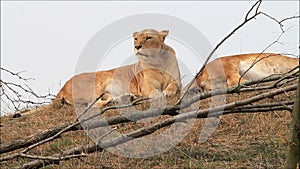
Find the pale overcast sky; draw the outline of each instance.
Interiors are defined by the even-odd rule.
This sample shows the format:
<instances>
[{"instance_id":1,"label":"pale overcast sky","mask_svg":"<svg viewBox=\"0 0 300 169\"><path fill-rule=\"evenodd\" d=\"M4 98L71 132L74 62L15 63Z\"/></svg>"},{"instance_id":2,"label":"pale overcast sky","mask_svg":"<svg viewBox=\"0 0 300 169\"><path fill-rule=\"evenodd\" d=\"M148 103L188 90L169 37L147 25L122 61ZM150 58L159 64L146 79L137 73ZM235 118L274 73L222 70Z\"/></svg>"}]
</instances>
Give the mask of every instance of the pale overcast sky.
<instances>
[{"instance_id":1,"label":"pale overcast sky","mask_svg":"<svg viewBox=\"0 0 300 169\"><path fill-rule=\"evenodd\" d=\"M77 62L85 46L94 35L109 25L125 17L129 17L133 15L149 13L168 15L182 20L190 24L205 36L210 44L214 46L233 29L242 22L247 12L254 3L253 1L221 1L163 2L135 2L69 1L62 2L56 1L31 1L1 1L1 67L17 72L25 70L24 76L32 77L36 80L31 83L33 89L42 94L50 91L55 94L69 78L74 75ZM256 20L250 22L226 42L217 52L217 56L223 56L244 53L260 52L277 39L281 32L279 26L273 21L260 15ZM164 29L170 29L169 37L166 42L176 50L177 56L180 61L180 68L185 69L182 74L187 76L186 81L199 69L206 56L197 56L188 46L188 42L182 42L168 25ZM126 35L125 39L121 39L113 46L107 49L108 53L98 65L98 70L107 69L134 62L131 33L140 30L130 30L130 34ZM266 51L270 52L299 54L299 19L291 21L286 21L284 29L289 29L280 39L281 44L276 44ZM299 1L267 1L262 3L260 10L280 20L286 17L299 15ZM164 28L153 23L152 28ZM6 74L2 73L2 79L7 78ZM116 34L113 30L110 34ZM199 37L195 35L195 40ZM162 19L158 16L157 20Z\"/></svg>"}]
</instances>

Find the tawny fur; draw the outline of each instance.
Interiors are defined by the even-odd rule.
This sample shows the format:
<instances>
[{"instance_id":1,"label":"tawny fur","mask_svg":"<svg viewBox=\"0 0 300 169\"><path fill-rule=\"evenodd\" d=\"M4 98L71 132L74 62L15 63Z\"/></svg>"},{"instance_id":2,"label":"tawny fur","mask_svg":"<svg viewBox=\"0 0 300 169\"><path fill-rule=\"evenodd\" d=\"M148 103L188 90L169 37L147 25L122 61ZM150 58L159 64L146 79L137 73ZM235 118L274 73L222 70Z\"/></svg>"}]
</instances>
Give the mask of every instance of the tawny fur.
<instances>
[{"instance_id":1,"label":"tawny fur","mask_svg":"<svg viewBox=\"0 0 300 169\"><path fill-rule=\"evenodd\" d=\"M201 91L227 87L233 86L243 82L248 81L256 80L264 78L273 74L283 74L296 67L299 66L299 58L293 58L285 56L279 54L267 53L259 54L258 52L253 54L245 54L230 56L222 57L215 60L207 64L204 69L202 73L197 77L195 82L191 85L190 89L193 90L197 89Z\"/></svg>"},{"instance_id":2,"label":"tawny fur","mask_svg":"<svg viewBox=\"0 0 300 169\"><path fill-rule=\"evenodd\" d=\"M58 94L55 100L69 104L73 104L77 102L82 103L92 103L97 97L101 95L101 99L97 103L100 108L105 105L116 97L127 93L131 95L147 97L162 93L166 96L173 96L179 93L181 88L180 75L177 61L174 50L163 42L168 34L168 31L163 31L159 32L152 29L147 29L133 34L134 42L134 50L136 57L137 55L138 62L134 64L105 71L94 72L77 75L68 80Z\"/></svg>"}]
</instances>

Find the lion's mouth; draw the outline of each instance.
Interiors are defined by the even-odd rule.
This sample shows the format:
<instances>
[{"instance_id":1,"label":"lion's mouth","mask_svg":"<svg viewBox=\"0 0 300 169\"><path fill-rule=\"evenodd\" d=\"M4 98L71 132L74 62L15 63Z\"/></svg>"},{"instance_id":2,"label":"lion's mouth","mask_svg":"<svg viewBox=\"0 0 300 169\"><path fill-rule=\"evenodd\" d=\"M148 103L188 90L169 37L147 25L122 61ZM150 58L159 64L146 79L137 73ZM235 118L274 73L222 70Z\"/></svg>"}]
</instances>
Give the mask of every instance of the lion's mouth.
<instances>
[{"instance_id":1,"label":"lion's mouth","mask_svg":"<svg viewBox=\"0 0 300 169\"><path fill-rule=\"evenodd\" d=\"M148 57L146 56L149 56L145 54L140 52L137 52L136 55L140 55Z\"/></svg>"}]
</instances>

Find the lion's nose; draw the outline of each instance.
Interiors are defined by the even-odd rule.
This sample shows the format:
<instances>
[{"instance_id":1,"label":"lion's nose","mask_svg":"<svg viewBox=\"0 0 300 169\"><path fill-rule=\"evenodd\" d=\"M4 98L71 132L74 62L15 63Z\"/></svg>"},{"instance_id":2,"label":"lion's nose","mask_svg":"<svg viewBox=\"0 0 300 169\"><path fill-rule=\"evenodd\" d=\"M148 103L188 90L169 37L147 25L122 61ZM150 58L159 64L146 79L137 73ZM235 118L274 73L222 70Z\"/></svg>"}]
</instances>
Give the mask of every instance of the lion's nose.
<instances>
[{"instance_id":1,"label":"lion's nose","mask_svg":"<svg viewBox=\"0 0 300 169\"><path fill-rule=\"evenodd\" d=\"M143 45L139 45L134 47L137 49L138 51L142 46Z\"/></svg>"}]
</instances>

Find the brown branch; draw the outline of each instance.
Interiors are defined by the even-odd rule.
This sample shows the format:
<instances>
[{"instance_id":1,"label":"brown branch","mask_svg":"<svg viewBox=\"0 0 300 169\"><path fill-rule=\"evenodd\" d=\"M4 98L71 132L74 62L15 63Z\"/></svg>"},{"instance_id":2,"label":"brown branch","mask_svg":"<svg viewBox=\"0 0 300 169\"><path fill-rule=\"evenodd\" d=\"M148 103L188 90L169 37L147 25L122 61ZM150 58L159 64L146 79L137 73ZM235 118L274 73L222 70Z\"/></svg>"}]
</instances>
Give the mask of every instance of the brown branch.
<instances>
[{"instance_id":1,"label":"brown branch","mask_svg":"<svg viewBox=\"0 0 300 169\"><path fill-rule=\"evenodd\" d=\"M146 99L138 99L138 100L134 102L131 104L120 106L114 106L102 109L100 113L96 115L92 116L80 121L76 121L72 124L68 126L61 130L57 133L51 137L48 138L34 144L28 147L22 151L20 152L24 154L36 147L43 144L53 140L57 138L63 133L70 130L76 126L80 125L80 123L82 123L91 119L104 113L108 110L113 109L119 109L129 107L140 104L140 100L141 101ZM18 156L18 153L14 155ZM84 110L84 112L87 111L89 110ZM90 107L91 109L91 106Z\"/></svg>"},{"instance_id":2,"label":"brown branch","mask_svg":"<svg viewBox=\"0 0 300 169\"><path fill-rule=\"evenodd\" d=\"M292 19L295 19L300 17L298 16L294 16L286 18L284 18L284 19L280 21L273 17L263 12L258 13L261 14L271 19L272 20L273 20L279 24L282 31L282 32L277 38L277 39L270 44L264 49L262 51L253 62L251 66L242 74L239 80L238 84L240 84L241 79L254 65L265 58L270 57L268 56L273 56L271 55L258 59L261 54L262 54L268 49L272 46L277 43L279 43L279 41L282 36L285 32L283 29L283 25L282 22Z\"/></svg>"},{"instance_id":3,"label":"brown branch","mask_svg":"<svg viewBox=\"0 0 300 169\"><path fill-rule=\"evenodd\" d=\"M248 105L240 107L236 107L232 109L245 109L260 108L268 107L279 106L288 105L292 105L294 104L294 100L290 100L288 101L284 101L280 102L278 101L270 103L258 104L252 105Z\"/></svg>"},{"instance_id":4,"label":"brown branch","mask_svg":"<svg viewBox=\"0 0 300 169\"><path fill-rule=\"evenodd\" d=\"M0 158L0 161L3 161L22 156L20 155L26 153L32 149L38 146L53 140L59 137L61 134L71 130L78 130L83 128L80 125L80 123L87 121L106 112L107 111L113 109L118 109L125 108L140 104L140 102L149 99L147 98L143 98L141 99L136 100L132 103L127 105L115 106L108 107L103 109L98 114L87 118L80 121L76 121L70 124L65 125L61 126L58 126L57 129L51 130L37 136L36 135L34 139L29 139L29 141L22 141L18 142L18 146L15 146L16 143L9 144L7 145L1 146L1 151L4 152L13 151L11 150L22 148L20 147L25 147L27 148L18 153L16 153ZM85 112L86 110L82 111ZM31 143L34 142L33 144Z\"/></svg>"},{"instance_id":5,"label":"brown branch","mask_svg":"<svg viewBox=\"0 0 300 169\"><path fill-rule=\"evenodd\" d=\"M4 71L12 75L17 77L21 80L26 81L31 80L35 80L32 78L25 78L19 74L26 72L24 71L22 71L15 73L7 69L0 67L0 70Z\"/></svg>"},{"instance_id":6,"label":"brown branch","mask_svg":"<svg viewBox=\"0 0 300 169\"><path fill-rule=\"evenodd\" d=\"M278 94L281 94L287 91L295 90L294 84L292 85L281 89L277 89L270 92L262 94L240 101L218 106L213 108L180 114L176 111L185 108L202 99L221 94L230 93L234 93L242 91L243 87L237 86L227 89L219 89L198 95L186 100L182 100L187 93L186 91L179 100L176 105L170 106L165 109L163 114L173 115L173 117L168 118L168 119L148 127L143 128L108 141L100 143L101 147L94 144L74 148L63 152L63 155L59 154L56 154L50 157L35 156L27 154L33 148L50 141L56 138L65 132L72 130L78 130L82 129L78 121L70 124L66 124L61 128L50 132L46 131L37 139L35 139L35 143L30 142L27 148L14 156L6 159L11 159L17 157L23 157L37 159L44 159L42 160L37 160L24 164L22 168L40 167L63 160L67 160L71 158L78 158L83 151L89 153L97 151L103 151L103 148L110 147L129 141L128 137L133 137L132 139L144 136L153 133L159 129L172 124L178 120L184 120L191 118L206 118L210 111L210 116L218 116L232 113L243 112L264 111L283 110L287 109L287 106L278 105L280 103L274 104L271 108L265 105L245 106L244 105L250 104L268 97L274 96ZM258 11L261 4L261 0L258 0L251 8L246 15L244 22L235 29L219 43L209 55L205 63L190 84L192 84L200 73L201 73L211 57L218 48L241 27L249 21L253 19L258 15L263 13ZM129 122L132 118L117 116L101 120L89 127L93 128L109 124L117 124L127 122ZM136 119L141 119L149 117L156 116L161 114L161 110L156 111L150 110L138 114L130 115L132 117ZM134 106L134 104L116 107L109 107L97 114L99 115L110 109L123 108ZM98 115L94 115L84 120L92 119ZM250 13L254 11L255 8L255 13L250 16ZM218 112L224 109L223 113ZM289 18L281 20L283 22ZM254 82L251 82L244 85L250 84ZM5 160L6 157L0 159ZM2 144L0 149L2 151ZM285 104L289 106L289 103ZM278 84L272 86L274 87Z\"/></svg>"},{"instance_id":7,"label":"brown branch","mask_svg":"<svg viewBox=\"0 0 300 169\"><path fill-rule=\"evenodd\" d=\"M275 106L273 107L265 107L259 108L243 109L244 108L236 109L228 110L224 111L224 114L228 114L241 113L251 113L264 112L268 112L275 111L284 110L291 111L292 107L293 106Z\"/></svg>"},{"instance_id":8,"label":"brown branch","mask_svg":"<svg viewBox=\"0 0 300 169\"><path fill-rule=\"evenodd\" d=\"M278 25L279 25L282 32L286 32L285 31L283 28L284 25L282 23L288 20L300 18L300 16L294 16L285 18L281 20L276 19L275 17L271 16L268 14L264 12L260 12L261 14L265 16L278 23Z\"/></svg>"},{"instance_id":9,"label":"brown branch","mask_svg":"<svg viewBox=\"0 0 300 169\"><path fill-rule=\"evenodd\" d=\"M84 154L80 154L70 155L60 157L50 156L42 156L30 155L21 153L20 156L21 157L32 159L46 160L57 161L68 160L74 158L85 157L88 155Z\"/></svg>"},{"instance_id":10,"label":"brown branch","mask_svg":"<svg viewBox=\"0 0 300 169\"><path fill-rule=\"evenodd\" d=\"M206 118L209 113L209 117L219 117L219 116L232 113L233 112L227 111L237 106L241 106L253 103L260 100L290 91L297 89L297 84L286 87L278 89L265 93L243 100L234 102L228 104L217 106L216 107L203 110L189 112L176 115L147 127L144 127L135 131L131 132L115 138L106 141L100 142L97 144L92 144L82 147L84 146L77 147L63 152L64 156L70 155L74 155L82 153L80 152L92 153L96 151L102 151L107 148L112 147L135 139L144 136L151 134L160 129L170 125L176 122L180 122L185 121L192 118ZM53 163L53 160L49 160L45 161L41 160L37 160L24 164L21 168L26 168L39 166ZM226 112L219 112L222 110Z\"/></svg>"},{"instance_id":11,"label":"brown branch","mask_svg":"<svg viewBox=\"0 0 300 169\"><path fill-rule=\"evenodd\" d=\"M183 99L192 85L196 79L201 73L204 69L206 65L212 56L219 47L228 39L247 23L252 20L256 18L259 15L263 15L273 20L279 24L282 31L282 33L276 40L266 47L263 51L264 51L274 44L279 42L278 41L282 35L285 31L283 29L283 25L282 23L288 20L300 18L300 16L294 16L285 18L281 20L280 21L273 17L263 12L259 11L260 6L262 2L262 0L258 0L248 11L243 22L239 25L224 38L219 42L208 56L200 70L197 73L189 84L188 83L187 89L181 96L177 103L178 104L180 104ZM255 8L255 13L252 15L250 15L253 11ZM240 84L240 79L239 82Z\"/></svg>"},{"instance_id":12,"label":"brown branch","mask_svg":"<svg viewBox=\"0 0 300 169\"><path fill-rule=\"evenodd\" d=\"M58 132L71 125L72 124L68 123L66 124L61 125L54 127L55 128L45 130L35 135L24 138L22 140L14 141L11 142L7 144L0 144L0 154L12 151L18 149L26 147L36 143L45 139L53 136L58 133ZM68 129L70 130L82 130L82 128L80 125L76 125L76 126ZM66 131L68 131L67 129Z\"/></svg>"},{"instance_id":13,"label":"brown branch","mask_svg":"<svg viewBox=\"0 0 300 169\"><path fill-rule=\"evenodd\" d=\"M63 152L62 154L55 154L52 156L57 157L55 156L62 158L66 156L72 157L70 156L73 155L73 156L78 154L82 154L84 152L88 154L96 151L100 151L104 150L100 147L94 144L90 144L85 146L80 146ZM18 167L16 168L22 169L39 168L44 167L51 164L59 164L60 161L53 160L47 159L49 160L37 160L31 161L27 163L20 167ZM67 160L66 158L65 160Z\"/></svg>"},{"instance_id":14,"label":"brown branch","mask_svg":"<svg viewBox=\"0 0 300 169\"><path fill-rule=\"evenodd\" d=\"M98 151L103 151L104 149L99 146L98 146L95 144L91 144L85 147L77 147L70 150L64 152L63 154L67 155L64 157L60 157L61 160L60 161L64 160L68 160L72 158L78 158L78 156L80 157L83 155L81 154L76 155L69 155L78 152L76 153L84 152L88 154L91 153ZM286 109L282 106L275 106L277 107L272 107L258 108L253 111L250 109L240 109L239 111L235 110L226 110L223 115L237 113L245 113L262 112L267 112L279 110L284 110ZM57 163L55 158L53 159L45 157L43 158L47 160L36 160L29 162L25 164L21 167L18 169L33 168L38 168L46 166L50 164ZM144 132L150 129L144 129L140 131L138 132ZM35 159L44 159L39 157ZM86 156L86 154L83 154L84 156ZM136 134L136 138L138 137ZM55 156L58 155L57 153Z\"/></svg>"},{"instance_id":15,"label":"brown branch","mask_svg":"<svg viewBox=\"0 0 300 169\"><path fill-rule=\"evenodd\" d=\"M259 13L258 10L260 6L262 1L257 1L250 9L247 13L243 23L238 26L219 43L216 46L207 59L206 62L206 64L212 55L225 41L227 39L231 36L239 29L245 24L256 17L256 16L262 12ZM34 142L29 142L26 144L24 144L24 142L28 142L26 141L22 142L19 142L19 145L25 145L23 146L10 146L13 148L11 149L8 148L2 149L2 147L5 147L1 145L0 153L3 149L5 153L6 152L14 149L18 147L22 148L26 146L30 145ZM19 78L25 80L30 80L25 78L24 78L19 74L23 72L15 73L3 68L0 69L3 70L7 72L17 76ZM292 17L281 20L280 23L281 23L287 20L295 18L298 18L298 16L294 17ZM45 133L45 137L41 137L41 139L45 139L43 138L48 137L52 134L48 135L49 134ZM202 67L195 77L197 77L201 71L205 67ZM185 93L184 93L178 103L179 103L183 100L180 100L187 94ZM254 11L255 8L255 12L254 14L250 16L250 13ZM172 107L174 108L168 109L171 110L176 109L176 106ZM211 95L210 94L206 94L207 97ZM35 141L40 141L39 139L35 139ZM199 97L199 99L204 98L206 97ZM119 120L126 122L126 120L122 119L124 120ZM75 126L79 129L79 128L76 124ZM49 133L52 133L50 130ZM223 90L219 90L219 92L221 91ZM227 93L231 93L233 92L229 92ZM238 88L240 87L235 87ZM214 93L216 93L215 91ZM66 131L68 131L67 129ZM10 147L9 145L8 147ZM194 101L195 103L195 100Z\"/></svg>"},{"instance_id":16,"label":"brown branch","mask_svg":"<svg viewBox=\"0 0 300 169\"><path fill-rule=\"evenodd\" d=\"M20 106L24 104L28 107L30 105L41 105L47 103L49 103L54 96L55 98L55 95L48 93L50 94L45 95L41 95L37 94L29 85L26 84L31 80L35 80L32 78L25 78L20 74L24 72L24 71L19 72L15 73L11 71L4 68L0 68L0 70L4 72L9 74L11 76L16 78L21 81L19 83L15 82L11 82L0 79L1 93L1 102L11 106L13 106L14 111L18 111L20 110ZM43 99L43 101L37 100L39 101L33 101L24 97L27 97L23 95L28 95L32 96L36 99Z\"/></svg>"},{"instance_id":17,"label":"brown branch","mask_svg":"<svg viewBox=\"0 0 300 169\"><path fill-rule=\"evenodd\" d=\"M300 67L300 66L298 66L293 69L289 71L291 72L289 72L284 76L276 81L274 82L276 83L273 83L274 88L276 86L281 82L286 79L287 76L292 76L294 79L291 80L296 80L295 77L296 79L298 75L299 77ZM296 70L297 68L298 70L299 71L292 73L292 72Z\"/></svg>"},{"instance_id":18,"label":"brown branch","mask_svg":"<svg viewBox=\"0 0 300 169\"><path fill-rule=\"evenodd\" d=\"M86 157L88 155L82 152L81 154L70 155L66 155L64 156L63 154L63 156L56 154L53 156L40 156L32 155L21 153L20 152L20 157L28 158L33 159L44 160L59 161L68 160L74 158ZM105 137L110 134L118 128L113 128L99 138L98 141L99 142Z\"/></svg>"},{"instance_id":19,"label":"brown branch","mask_svg":"<svg viewBox=\"0 0 300 169\"><path fill-rule=\"evenodd\" d=\"M162 110L154 111L149 110L144 112L130 115L127 116L129 117L120 116L112 117L105 119L98 121L100 122L95 123L94 122L92 126L87 126L89 129L103 126L114 124L118 124L122 122L127 122L131 121L127 119L133 119L131 118L137 119L141 119L156 116L160 114ZM51 137L51 139L47 139L42 142L39 142L39 144L35 144L22 151L22 153L26 153L27 152L34 147L35 147L46 142L50 141L55 138L59 135L75 126L80 124L76 122L65 128L55 135L56 137ZM264 93L259 95L251 98L251 99L255 98L253 102L266 98L271 96L268 95L274 96L273 92L278 90L283 92L279 93L280 94L285 91L289 91L295 85L292 85L281 89L277 89L268 93ZM187 103L181 107L177 106L171 106L166 108L163 114L170 114L174 115L174 113L179 114L175 112L183 107L187 107L192 104L194 101L199 99L191 98ZM236 103L235 103L233 107L239 106L247 104L249 104L248 102L244 103L245 99L244 102L240 101ZM1 161L17 157L18 153L17 154L10 156L6 158L1 158L0 162ZM201 96L206 97L212 94L208 94L207 95L203 95ZM255 100L256 97L259 97L259 100ZM208 109L203 110L207 112ZM238 105L241 103L243 103L244 104ZM250 99L246 99L246 100L250 100L251 101ZM264 98L261 97L264 96Z\"/></svg>"},{"instance_id":20,"label":"brown branch","mask_svg":"<svg viewBox=\"0 0 300 169\"><path fill-rule=\"evenodd\" d=\"M208 62L212 56L221 45L234 34L247 23L253 19L258 15L260 14L258 11L259 8L261 4L262 0L258 0L250 9L247 13L244 21L239 25L232 31L219 42L211 52L206 59L203 65L199 71L197 73L192 80L188 85L187 90L182 94L177 103L178 104L180 104L187 93L191 86L195 81L196 79L201 73L204 69ZM255 14L249 17L250 13L252 12L255 7L256 7Z\"/></svg>"},{"instance_id":21,"label":"brown branch","mask_svg":"<svg viewBox=\"0 0 300 169\"><path fill-rule=\"evenodd\" d=\"M236 107L232 109L224 111L225 114L230 113L230 114L235 113L239 113L256 112L262 112L271 111L282 110L286 110L290 111L292 110L291 105L295 104L294 103L294 101L292 100L288 101L274 103L271 103L261 104L246 106Z\"/></svg>"},{"instance_id":22,"label":"brown branch","mask_svg":"<svg viewBox=\"0 0 300 169\"><path fill-rule=\"evenodd\" d=\"M242 86L234 86L230 88L226 89L217 89L199 94L183 101L181 105L175 105L169 106L164 109L154 110L149 110L125 116L124 115L120 116L110 117L102 120L97 123L93 123L86 127L89 129L111 125L129 122L131 121L128 119L133 119L140 120L146 118L158 116L162 114L167 115L177 115L178 113L177 111L188 107L194 103L198 102L200 100L226 93L231 94L236 93L240 93L244 91L249 91L243 89L247 86L259 83L268 82L280 79L287 79L291 76L281 75L276 76L272 76L265 78L261 80L251 81L243 83ZM46 141L50 141L56 138L61 134L65 132L79 130L83 129L79 122L75 120L75 122L61 125L54 128L43 131L43 132L33 136L30 136L21 140L15 141L5 144L0 144L0 153L4 153L12 151L18 149L26 147L46 139L52 136L52 138ZM120 106L114 106L108 107L104 109L98 113L81 121L82 122L89 120L100 115L109 110L116 109L125 108L133 106L138 104L146 99L140 99L135 101L131 104ZM6 159L0 159L1 162ZM250 89L255 89L254 87ZM85 112L86 110L82 111Z\"/></svg>"},{"instance_id":23,"label":"brown branch","mask_svg":"<svg viewBox=\"0 0 300 169\"><path fill-rule=\"evenodd\" d=\"M289 72L285 74L279 75L274 74L264 78L262 80L269 77L273 77L277 76L277 77L281 76L281 78L278 78L275 82L270 85L266 86L262 86L260 87L257 85L259 85L261 81L260 79L258 83L257 83L255 87L252 87L240 89L241 92L252 91L265 90L274 88L279 87L279 85L282 81L287 80L289 80L284 84L297 80L297 76L299 75L299 69L298 71L293 73ZM296 68L300 68L299 67L298 65L297 67L291 70L292 71L296 69ZM239 84L242 85L243 87L243 84Z\"/></svg>"}]
</instances>

